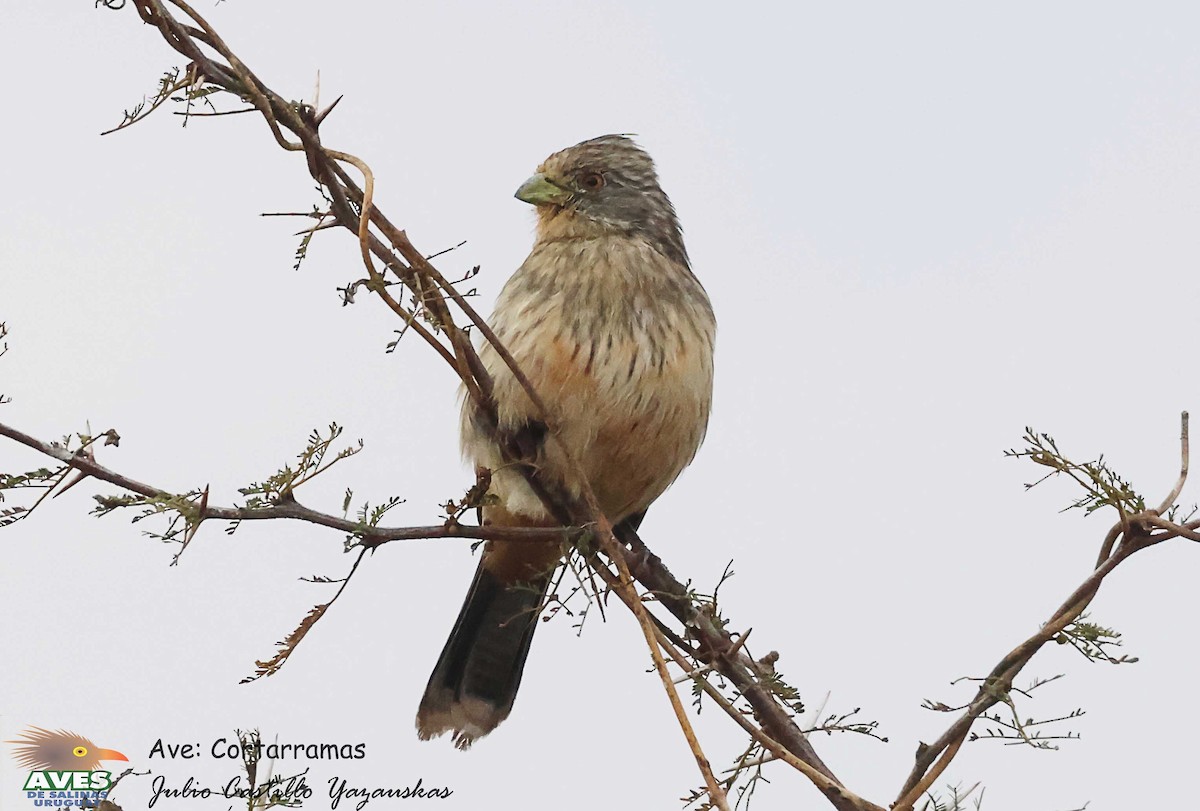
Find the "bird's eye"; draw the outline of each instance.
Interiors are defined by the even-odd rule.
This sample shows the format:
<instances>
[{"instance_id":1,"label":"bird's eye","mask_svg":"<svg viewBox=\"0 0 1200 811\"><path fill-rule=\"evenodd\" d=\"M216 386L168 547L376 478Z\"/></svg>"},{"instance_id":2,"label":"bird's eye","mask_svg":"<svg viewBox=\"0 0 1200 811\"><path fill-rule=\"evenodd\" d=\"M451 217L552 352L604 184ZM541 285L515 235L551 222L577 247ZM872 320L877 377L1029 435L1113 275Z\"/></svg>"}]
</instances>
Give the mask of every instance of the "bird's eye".
<instances>
[{"instance_id":1,"label":"bird's eye","mask_svg":"<svg viewBox=\"0 0 1200 811\"><path fill-rule=\"evenodd\" d=\"M75 757L80 758L87 756L88 752L87 748L83 746L76 746L72 751L72 753Z\"/></svg>"},{"instance_id":2,"label":"bird's eye","mask_svg":"<svg viewBox=\"0 0 1200 811\"><path fill-rule=\"evenodd\" d=\"M581 181L583 186L590 190L597 190L604 187L605 183L605 178L601 173L595 172L588 172L582 176Z\"/></svg>"}]
</instances>

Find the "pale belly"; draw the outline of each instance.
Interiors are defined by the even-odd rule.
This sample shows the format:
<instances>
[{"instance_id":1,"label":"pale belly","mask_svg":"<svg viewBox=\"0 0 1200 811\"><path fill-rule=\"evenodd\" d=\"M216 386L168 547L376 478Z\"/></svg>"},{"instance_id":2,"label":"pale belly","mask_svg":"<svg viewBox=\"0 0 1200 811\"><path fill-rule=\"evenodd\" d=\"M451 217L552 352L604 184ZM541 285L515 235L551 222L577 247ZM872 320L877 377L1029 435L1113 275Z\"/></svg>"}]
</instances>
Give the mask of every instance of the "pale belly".
<instances>
[{"instance_id":1,"label":"pale belly","mask_svg":"<svg viewBox=\"0 0 1200 811\"><path fill-rule=\"evenodd\" d=\"M564 451L577 459L606 516L614 523L645 508L666 489L694 456L704 436L710 411L715 323L702 289L692 276L654 287L635 275L610 270L600 258L591 260L591 273L529 279L525 266L510 282L497 305L492 325L550 411L548 422L557 440L547 435L537 464L576 496L582 485L571 479ZM472 462L494 470L492 490L509 512L543 519L546 511L517 470L505 470L498 451L470 418L471 404L464 404L463 451ZM536 409L493 348L484 345L480 355L494 378L501 429L514 430L536 417Z\"/></svg>"}]
</instances>

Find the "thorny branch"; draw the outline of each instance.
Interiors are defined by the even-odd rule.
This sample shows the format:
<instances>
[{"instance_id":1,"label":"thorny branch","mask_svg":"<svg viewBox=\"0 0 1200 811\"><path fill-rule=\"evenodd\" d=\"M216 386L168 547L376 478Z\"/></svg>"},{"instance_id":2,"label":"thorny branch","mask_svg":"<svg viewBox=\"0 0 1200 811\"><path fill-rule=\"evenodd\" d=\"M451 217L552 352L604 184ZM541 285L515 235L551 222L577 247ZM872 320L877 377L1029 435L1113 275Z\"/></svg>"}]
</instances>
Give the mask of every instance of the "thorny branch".
<instances>
[{"instance_id":1,"label":"thorny branch","mask_svg":"<svg viewBox=\"0 0 1200 811\"><path fill-rule=\"evenodd\" d=\"M118 129L142 119L181 89L187 102L201 98L211 107L212 94L226 91L261 113L280 148L305 154L310 174L320 183L329 204L308 235L337 225L355 233L368 276L364 284L451 367L482 414L508 462L518 467L563 529L524 529L462 526L451 513L442 526L388 528L318 512L298 504L290 488L276 493L264 504L222 508L208 503L208 489L180 496L134 480L98 464L89 450L42 442L3 425L0 434L58 460L64 467L50 475L47 494L63 483L67 472L108 482L141 498L127 503L168 505L185 519L188 540L203 521L212 518L235 521L287 518L306 521L345 531L364 551L394 540L452 537L531 541L591 534L616 571L595 560L592 567L636 616L704 778L711 804L725 810L728 802L682 712L660 651L665 651L767 754L758 763L774 758L788 763L806 775L837 809L877 810L881 808L849 791L816 754L775 685L770 657L756 662L745 649L745 636L735 641L721 618L708 611L627 526L614 529L602 514L576 460L571 459L581 495L573 498L545 480L514 451L498 428L490 378L463 327L455 323L451 302L495 349L549 425L549 412L513 359L468 301L373 203L374 179L368 164L354 156L322 146L317 130L332 106L323 111L283 100L255 76L208 24L183 0L132 0L143 22L155 27L170 46L190 60L185 73L166 73L150 109L135 108ZM1096 569L1067 599L1041 629L998 662L955 722L932 744L921 744L912 770L892 807L897 811L912 810L954 758L974 723L997 703L1010 704L1014 678L1046 642L1059 639L1080 618L1107 575L1135 552L1174 537L1200 541L1200 521L1175 522L1173 510L1188 474L1187 414L1181 430L1182 458L1180 478L1158 510L1149 510L1129 487L1102 464L1076 465L1063 458L1048 436L1028 434L1032 450L1019 454L1075 480L1087 494L1074 505L1091 510L1112 505L1119 519L1105 537ZM687 630L682 638L649 611L633 587L634 579ZM752 709L754 724L708 681L714 672L727 680ZM388 272L414 296L411 310L392 295ZM113 9L125 6L124 0L99 0ZM167 11L168 4L183 12L186 22ZM361 188L346 167L353 167L363 178Z\"/></svg>"},{"instance_id":2,"label":"thorny branch","mask_svg":"<svg viewBox=\"0 0 1200 811\"><path fill-rule=\"evenodd\" d=\"M189 523L196 527L205 520L246 521L285 519L303 521L339 530L356 539L359 545L370 549L389 542L443 538L541 542L549 540L570 540L584 530L579 527L545 528L498 527L465 525L449 520L444 524L420 527L386 527L372 526L305 507L292 497L282 496L267 507L225 507L207 504L188 516ZM0 424L0 434L62 463L61 472L53 472L50 488L36 503L41 502L61 481L67 472L75 470L87 476L113 485L149 500L180 502L187 500L187 496L167 491L116 472L98 463L90 451L90 444L108 433L100 434L77 450L68 450L62 444L41 441L5 424ZM147 503L139 501L122 504L115 499L96 497L101 509ZM24 511L23 517L31 513L31 509Z\"/></svg>"},{"instance_id":3,"label":"thorny branch","mask_svg":"<svg viewBox=\"0 0 1200 811\"><path fill-rule=\"evenodd\" d=\"M919 745L913 767L892 807L896 811L908 811L946 769L967 737L975 721L996 704L1008 701L1015 678L1045 644L1060 637L1064 630L1080 619L1108 575L1136 552L1175 537L1190 537L1200 522L1192 521L1180 525L1163 518L1159 514L1172 508L1186 481L1189 462L1188 413L1181 414L1181 474L1167 499L1159 510L1146 510L1143 502L1124 482L1101 463L1075 464L1061 455L1050 437L1027 430L1026 437L1029 448L1021 452L1008 452L1010 456L1027 458L1051 468L1051 475L1062 473L1079 483L1088 495L1073 505L1090 510L1108 506L1118 510L1118 520L1106 535L1102 545L1101 559L1092 574L1079 585L1038 631L1003 657L982 681L975 697L958 718L934 743ZM1142 508L1136 514L1129 511L1134 504Z\"/></svg>"}]
</instances>

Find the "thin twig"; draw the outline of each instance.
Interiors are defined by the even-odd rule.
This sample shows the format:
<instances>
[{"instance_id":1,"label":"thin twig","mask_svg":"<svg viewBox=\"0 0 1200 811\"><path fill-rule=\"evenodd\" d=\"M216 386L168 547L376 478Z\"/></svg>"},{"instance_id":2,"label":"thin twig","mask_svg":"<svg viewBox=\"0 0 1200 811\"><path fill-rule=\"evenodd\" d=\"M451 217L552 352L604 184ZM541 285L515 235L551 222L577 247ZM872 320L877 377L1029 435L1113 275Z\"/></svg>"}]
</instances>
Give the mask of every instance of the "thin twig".
<instances>
[{"instance_id":1,"label":"thin twig","mask_svg":"<svg viewBox=\"0 0 1200 811\"><path fill-rule=\"evenodd\" d=\"M745 731L771 753L771 757L760 759L764 763L771 759L782 760L805 775L830 799L836 796L844 806L862 811L884 811L880 807L854 794L807 763L801 760L780 743L746 719L745 714L740 711L700 673L701 668L692 669L692 665L671 641L659 632L657 641L676 663L690 675L694 674L694 682L731 718Z\"/></svg>"},{"instance_id":2,"label":"thin twig","mask_svg":"<svg viewBox=\"0 0 1200 811\"><path fill-rule=\"evenodd\" d=\"M919 746L915 764L892 808L896 811L909 811L949 764L966 738L971 727L980 715L1000 700L1011 688L1012 680L1040 649L1087 608L1106 576L1130 555L1149 544L1128 542L1123 544L1079 585L1039 631L1024 641L998 662L984 679L975 697L960 717L932 744Z\"/></svg>"},{"instance_id":3,"label":"thin twig","mask_svg":"<svg viewBox=\"0 0 1200 811\"><path fill-rule=\"evenodd\" d=\"M1168 512L1175 504L1186 482L1189 469L1189 413L1185 410L1181 415L1181 429L1180 433L1181 461L1180 474L1173 488L1160 505L1157 511L1160 515Z\"/></svg>"},{"instance_id":4,"label":"thin twig","mask_svg":"<svg viewBox=\"0 0 1200 811\"><path fill-rule=\"evenodd\" d=\"M149 108L124 121L115 127L100 133L101 136L108 135L130 126L146 118L171 98L171 94L192 84L192 77L188 77L175 83L168 88L161 89L160 94Z\"/></svg>"}]
</instances>

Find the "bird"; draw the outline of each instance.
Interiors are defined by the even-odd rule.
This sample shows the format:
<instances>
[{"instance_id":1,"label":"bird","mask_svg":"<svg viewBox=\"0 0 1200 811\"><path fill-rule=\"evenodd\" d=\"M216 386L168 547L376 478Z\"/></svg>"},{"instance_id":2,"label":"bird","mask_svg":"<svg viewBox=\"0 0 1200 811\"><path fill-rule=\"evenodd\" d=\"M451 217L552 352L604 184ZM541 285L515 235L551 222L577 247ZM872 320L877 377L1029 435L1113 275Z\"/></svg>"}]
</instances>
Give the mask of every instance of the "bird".
<instances>
[{"instance_id":1,"label":"bird","mask_svg":"<svg viewBox=\"0 0 1200 811\"><path fill-rule=\"evenodd\" d=\"M463 396L460 433L463 456L490 477L490 497L482 509L482 524L495 527L560 527L512 458L514 451L557 493L578 498L584 485L572 474L567 455L575 457L607 520L637 529L648 508L694 458L705 436L711 408L716 323L709 297L692 271L674 206L660 185L653 160L630 136L615 134L593 138L551 154L513 196L536 207L536 234L531 252L500 292L488 324L546 406L544 420L495 347L484 342L479 355L494 383L495 423L469 397ZM449 732L456 747L465 750L508 717L516 696L542 604L565 549L560 542L511 542L487 541L468 594L428 682L415 721L423 741Z\"/></svg>"},{"instance_id":2,"label":"bird","mask_svg":"<svg viewBox=\"0 0 1200 811\"><path fill-rule=\"evenodd\" d=\"M103 761L128 761L128 757L117 751L99 747L82 735L64 730L52 731L32 726L23 732L19 739L5 742L14 745L12 755L19 765L32 771L98 771Z\"/></svg>"}]
</instances>

